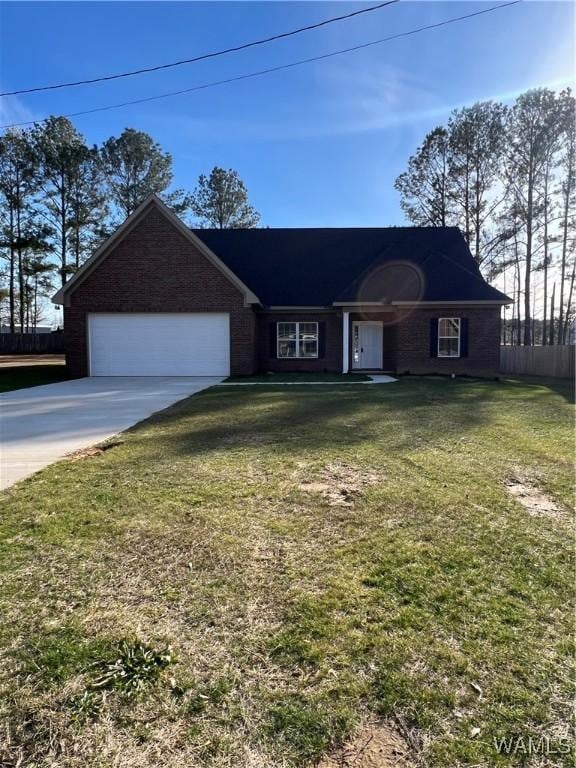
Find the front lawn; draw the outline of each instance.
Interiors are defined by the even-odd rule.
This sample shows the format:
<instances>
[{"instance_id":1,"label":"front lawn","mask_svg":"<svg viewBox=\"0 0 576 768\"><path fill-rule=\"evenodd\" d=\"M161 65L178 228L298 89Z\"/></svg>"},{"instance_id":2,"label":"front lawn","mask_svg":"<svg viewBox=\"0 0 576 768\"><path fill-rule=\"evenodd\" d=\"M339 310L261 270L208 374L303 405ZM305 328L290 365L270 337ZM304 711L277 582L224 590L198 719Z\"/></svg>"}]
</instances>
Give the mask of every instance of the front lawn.
<instances>
[{"instance_id":1,"label":"front lawn","mask_svg":"<svg viewBox=\"0 0 576 768\"><path fill-rule=\"evenodd\" d=\"M49 364L45 365L28 365L5 367L0 367L0 392L4 392L49 384L65 380L67 377L65 365Z\"/></svg>"},{"instance_id":2,"label":"front lawn","mask_svg":"<svg viewBox=\"0 0 576 768\"><path fill-rule=\"evenodd\" d=\"M569 766L573 758L562 753L573 694L573 542L569 510L573 502L573 414L567 384L405 378L390 386L214 388L178 404L127 432L103 453L60 462L4 493L0 542L0 765L89 766L283 768L311 766L347 739L367 712L391 725L409 745L413 765L453 768L460 766ZM513 479L545 494L555 512L527 510L505 485ZM549 754L497 753L494 740L521 737L549 747Z\"/></svg>"}]
</instances>

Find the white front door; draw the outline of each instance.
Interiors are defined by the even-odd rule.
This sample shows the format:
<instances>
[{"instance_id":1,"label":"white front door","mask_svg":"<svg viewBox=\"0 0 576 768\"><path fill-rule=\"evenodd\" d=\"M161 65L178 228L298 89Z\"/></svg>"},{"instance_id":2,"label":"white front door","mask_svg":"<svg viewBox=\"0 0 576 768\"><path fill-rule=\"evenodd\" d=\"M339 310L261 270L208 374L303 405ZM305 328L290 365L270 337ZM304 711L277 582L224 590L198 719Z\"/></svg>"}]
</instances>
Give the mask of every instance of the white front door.
<instances>
[{"instance_id":1,"label":"white front door","mask_svg":"<svg viewBox=\"0 0 576 768\"><path fill-rule=\"evenodd\" d=\"M126 313L100 313L90 314L88 323L90 376L227 376L230 372L230 348L229 313Z\"/></svg>"},{"instance_id":2,"label":"white front door","mask_svg":"<svg viewBox=\"0 0 576 768\"><path fill-rule=\"evenodd\" d=\"M374 370L382 369L383 365L383 323L380 321L358 321L353 323L353 355L352 360L353 368L361 369Z\"/></svg>"}]
</instances>

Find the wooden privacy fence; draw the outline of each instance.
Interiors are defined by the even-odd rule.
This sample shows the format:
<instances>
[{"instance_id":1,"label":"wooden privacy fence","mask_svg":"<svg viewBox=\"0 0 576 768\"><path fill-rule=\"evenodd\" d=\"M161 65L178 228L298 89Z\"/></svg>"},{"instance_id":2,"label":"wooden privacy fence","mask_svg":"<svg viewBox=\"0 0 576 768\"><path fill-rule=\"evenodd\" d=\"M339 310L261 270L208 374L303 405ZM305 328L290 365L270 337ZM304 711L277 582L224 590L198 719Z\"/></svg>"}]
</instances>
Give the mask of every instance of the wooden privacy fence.
<instances>
[{"instance_id":1,"label":"wooden privacy fence","mask_svg":"<svg viewBox=\"0 0 576 768\"><path fill-rule=\"evenodd\" d=\"M47 333L43 334L25 333L0 333L0 355L37 354L60 354L64 353L64 333Z\"/></svg>"},{"instance_id":2,"label":"wooden privacy fence","mask_svg":"<svg viewBox=\"0 0 576 768\"><path fill-rule=\"evenodd\" d=\"M561 378L572 378L575 374L575 361L576 347L567 345L555 345L551 346L500 346L500 371L504 373L546 376Z\"/></svg>"}]
</instances>

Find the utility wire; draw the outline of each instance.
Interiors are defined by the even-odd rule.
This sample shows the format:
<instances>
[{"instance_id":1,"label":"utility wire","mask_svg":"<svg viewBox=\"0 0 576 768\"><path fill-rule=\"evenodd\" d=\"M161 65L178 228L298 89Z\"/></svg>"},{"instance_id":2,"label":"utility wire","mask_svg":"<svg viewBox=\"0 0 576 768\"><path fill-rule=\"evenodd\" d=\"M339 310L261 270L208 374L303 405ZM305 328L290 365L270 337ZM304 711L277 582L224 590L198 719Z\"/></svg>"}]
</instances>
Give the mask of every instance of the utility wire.
<instances>
[{"instance_id":1,"label":"utility wire","mask_svg":"<svg viewBox=\"0 0 576 768\"><path fill-rule=\"evenodd\" d=\"M397 39L410 36L427 30L434 29L488 13L523 2L523 0L512 0L512 1L458 17L454 17L434 24L428 25L355 46L277 66L221 80L211 82L185 89L165 93L157 95L66 114L61 116L69 118L121 108L127 106L150 102L211 88L260 76L331 58L337 56L379 45ZM34 120L0 126L0 129L4 129L34 124L43 120Z\"/></svg>"},{"instance_id":2,"label":"utility wire","mask_svg":"<svg viewBox=\"0 0 576 768\"><path fill-rule=\"evenodd\" d=\"M11 96L72 87L91 84L119 79L152 72L168 69L209 59L240 51L290 37L304 32L313 30L336 22L343 21L367 13L375 11L399 2L399 0L388 0L379 4L343 15L327 19L320 22L261 39L225 49L174 62L111 75L70 82L18 90L0 93L0 96Z\"/></svg>"}]
</instances>

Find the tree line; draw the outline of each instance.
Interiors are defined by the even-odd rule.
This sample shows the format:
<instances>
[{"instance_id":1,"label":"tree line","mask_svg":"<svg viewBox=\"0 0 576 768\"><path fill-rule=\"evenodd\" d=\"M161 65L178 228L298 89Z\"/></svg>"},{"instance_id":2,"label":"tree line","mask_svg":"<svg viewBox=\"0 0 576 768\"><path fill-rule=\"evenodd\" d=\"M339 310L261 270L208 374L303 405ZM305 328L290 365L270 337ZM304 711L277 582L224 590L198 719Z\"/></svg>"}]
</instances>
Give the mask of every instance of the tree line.
<instances>
[{"instance_id":1,"label":"tree line","mask_svg":"<svg viewBox=\"0 0 576 768\"><path fill-rule=\"evenodd\" d=\"M543 87L521 94L511 106L490 100L454 111L446 124L429 132L395 183L407 219L419 226L459 226L486 278L500 280L514 301L512 315L504 324L505 341L513 344L566 343L575 314L576 242L576 142L575 99L569 89L558 93ZM96 146L91 146L67 118L53 117L26 130L10 130L0 137L0 318L13 329L34 327L41 319L43 299L72 275L89 255L150 193L156 193L174 210L200 227L241 228L258 226L260 216L250 204L246 187L236 172L215 167L209 175L201 175L193 192L173 188L172 158L148 134L130 128Z\"/></svg>"},{"instance_id":2,"label":"tree line","mask_svg":"<svg viewBox=\"0 0 576 768\"><path fill-rule=\"evenodd\" d=\"M180 215L194 217L196 226L224 228L255 227L259 221L259 214L249 203L246 187L236 172L215 167L209 175L200 175L195 191L189 192L171 189L173 179L172 158L146 133L129 128L103 142L101 146L89 146L83 136L67 118L52 117L26 130L10 130L0 137L0 318L13 332L18 328L22 333L42 321L43 300L53 292L56 284L63 285L97 246L153 192Z\"/></svg>"},{"instance_id":3,"label":"tree line","mask_svg":"<svg viewBox=\"0 0 576 768\"><path fill-rule=\"evenodd\" d=\"M429 132L395 183L405 215L413 224L425 226L458 226L462 230L476 260L487 277L493 279L500 276L507 292L514 300L512 318L504 324L507 342L518 344L562 344L568 341L570 325L575 316L576 140L575 99L569 89L557 93L545 87L525 92L510 106L493 101L482 102L453 112L447 123Z\"/></svg>"}]
</instances>

